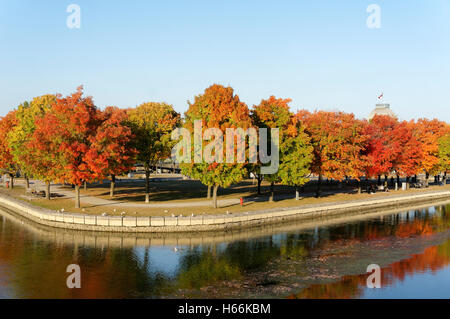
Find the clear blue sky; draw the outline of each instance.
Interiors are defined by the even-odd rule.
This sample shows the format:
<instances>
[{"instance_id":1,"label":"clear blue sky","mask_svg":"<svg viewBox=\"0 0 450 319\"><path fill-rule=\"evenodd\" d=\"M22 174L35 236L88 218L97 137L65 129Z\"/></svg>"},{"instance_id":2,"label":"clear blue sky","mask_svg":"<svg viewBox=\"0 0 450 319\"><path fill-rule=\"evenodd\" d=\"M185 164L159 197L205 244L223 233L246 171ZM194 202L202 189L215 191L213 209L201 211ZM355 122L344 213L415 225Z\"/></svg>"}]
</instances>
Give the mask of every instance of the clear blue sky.
<instances>
[{"instance_id":1,"label":"clear blue sky","mask_svg":"<svg viewBox=\"0 0 450 319\"><path fill-rule=\"evenodd\" d=\"M92 95L98 106L114 105L131 108L145 101L163 101L173 104L179 113L187 110L187 102L213 83L231 85L242 100L250 106L271 95L293 99L292 108L339 110L355 113L359 117L366 117L377 102L377 94L384 92L386 99L400 118L437 117L450 122L450 0L358 1L343 0L287 1L212 1L187 0L183 1L29 0L0 0L0 116L25 100L47 93L70 94L82 83L87 94ZM368 29L366 7L373 2L381 6L381 29ZM81 7L81 29L68 29L66 8L73 2Z\"/></svg>"}]
</instances>

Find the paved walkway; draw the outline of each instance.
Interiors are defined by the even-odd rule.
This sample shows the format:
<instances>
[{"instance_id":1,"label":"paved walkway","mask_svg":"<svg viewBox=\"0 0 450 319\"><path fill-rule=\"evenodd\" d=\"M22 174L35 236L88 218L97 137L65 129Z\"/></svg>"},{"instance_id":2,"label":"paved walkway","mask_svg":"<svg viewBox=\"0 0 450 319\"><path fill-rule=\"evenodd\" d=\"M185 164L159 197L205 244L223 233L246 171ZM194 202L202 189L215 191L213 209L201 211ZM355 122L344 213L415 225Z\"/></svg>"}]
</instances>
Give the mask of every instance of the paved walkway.
<instances>
[{"instance_id":1,"label":"paved walkway","mask_svg":"<svg viewBox=\"0 0 450 319\"><path fill-rule=\"evenodd\" d=\"M82 204L86 204L94 206L112 206L134 208L172 208L195 207L207 207L211 206L211 200L207 200L183 202L157 203L143 203L124 201L110 200L92 196L80 194L80 199ZM75 200L75 195L74 191L63 187L59 184L51 184L51 190L52 194L62 195L63 198L71 199ZM240 204L240 198L231 198L229 199L219 199L217 203L219 207L225 207ZM269 197L267 196L260 196L256 197L245 197L245 203L268 201ZM294 193L291 195L281 194L275 195L276 199L292 199L296 197ZM340 193L344 193L347 191L341 191L338 190L330 192L322 192L322 196L330 195ZM35 183L38 185L37 189L45 189L45 185L38 181L30 181L31 184ZM302 193L300 199L307 197L311 197L315 195L314 193ZM23 184L23 181L18 181L17 184Z\"/></svg>"}]
</instances>

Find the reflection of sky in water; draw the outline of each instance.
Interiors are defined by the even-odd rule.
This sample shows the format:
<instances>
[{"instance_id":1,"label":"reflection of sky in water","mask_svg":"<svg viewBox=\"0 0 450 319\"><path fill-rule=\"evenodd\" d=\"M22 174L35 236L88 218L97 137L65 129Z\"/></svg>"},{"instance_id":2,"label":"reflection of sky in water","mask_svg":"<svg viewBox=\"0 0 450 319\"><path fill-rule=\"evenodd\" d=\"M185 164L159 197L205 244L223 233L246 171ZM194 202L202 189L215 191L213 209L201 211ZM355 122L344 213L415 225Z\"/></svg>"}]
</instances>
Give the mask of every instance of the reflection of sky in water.
<instances>
[{"instance_id":1,"label":"reflection of sky in water","mask_svg":"<svg viewBox=\"0 0 450 319\"><path fill-rule=\"evenodd\" d=\"M134 248L134 250L136 257L143 266L144 262L146 249L148 250L149 261L149 272L158 272L163 273L169 276L172 276L176 273L179 262L185 249L190 249L187 247L177 247L178 251L174 251L174 247L166 246L154 246L150 247L138 247Z\"/></svg>"},{"instance_id":2,"label":"reflection of sky in water","mask_svg":"<svg viewBox=\"0 0 450 319\"><path fill-rule=\"evenodd\" d=\"M425 273L421 272L418 272L412 275L407 275L403 281L395 280L392 286L378 289L372 289L366 288L361 296L364 299L375 299L382 298L386 299L397 298L403 298L407 299L412 298L448 298L450 291L450 267L447 267L434 273L430 272Z\"/></svg>"},{"instance_id":3,"label":"reflection of sky in water","mask_svg":"<svg viewBox=\"0 0 450 319\"><path fill-rule=\"evenodd\" d=\"M436 208L434 207L430 207L426 209L414 210L410 210L399 214L399 218L401 221L412 220L418 212L422 213L426 213L426 212L431 216L435 214L436 212Z\"/></svg>"}]
</instances>

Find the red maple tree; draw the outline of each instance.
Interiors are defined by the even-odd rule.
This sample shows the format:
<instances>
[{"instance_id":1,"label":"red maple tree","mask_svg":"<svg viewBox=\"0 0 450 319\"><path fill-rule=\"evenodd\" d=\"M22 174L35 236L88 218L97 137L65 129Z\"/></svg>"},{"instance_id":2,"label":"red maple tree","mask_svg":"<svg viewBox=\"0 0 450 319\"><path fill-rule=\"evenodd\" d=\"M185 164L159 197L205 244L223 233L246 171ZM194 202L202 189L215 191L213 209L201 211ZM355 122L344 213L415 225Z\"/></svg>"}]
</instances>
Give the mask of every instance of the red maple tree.
<instances>
[{"instance_id":1,"label":"red maple tree","mask_svg":"<svg viewBox=\"0 0 450 319\"><path fill-rule=\"evenodd\" d=\"M90 147L86 155L86 161L94 179L102 179L107 176L111 176L111 183L110 196L114 196L115 177L128 171L132 168L135 162L135 157L137 153L136 149L132 147L131 143L133 136L131 129L126 123L128 118L126 110L120 109L116 107L107 107L100 115L101 124L98 127L95 135L90 138Z\"/></svg>"}]
</instances>

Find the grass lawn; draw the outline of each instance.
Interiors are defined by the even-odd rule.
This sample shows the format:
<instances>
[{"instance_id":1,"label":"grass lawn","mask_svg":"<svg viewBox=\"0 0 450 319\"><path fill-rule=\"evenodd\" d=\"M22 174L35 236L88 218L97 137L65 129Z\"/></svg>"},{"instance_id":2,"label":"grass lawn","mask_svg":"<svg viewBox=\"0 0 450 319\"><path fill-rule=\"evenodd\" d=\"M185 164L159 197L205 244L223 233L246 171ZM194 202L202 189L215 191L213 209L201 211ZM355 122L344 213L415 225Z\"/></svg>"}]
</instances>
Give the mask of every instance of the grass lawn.
<instances>
[{"instance_id":1,"label":"grass lawn","mask_svg":"<svg viewBox=\"0 0 450 319\"><path fill-rule=\"evenodd\" d=\"M25 189L17 185L13 190L0 187L0 192L41 207L57 210L63 210L77 213L119 215L123 212L128 216L169 216L173 214L188 216L192 214L196 215L209 214L245 212L276 208L292 207L313 204L332 202L349 201L367 198L374 198L397 194L419 193L423 190L411 189L407 191L392 191L388 194L380 192L375 194L356 194L354 189L348 188L345 193L325 195L319 199L312 196L304 197L297 201L293 199L283 199L283 195L293 196L293 188L276 185L276 200L278 195L279 199L274 202L268 202L267 197L269 189L269 184L263 183L262 188L263 195L256 201L244 203L242 208L239 204L222 207L215 209L211 207L186 207L176 208L118 207L110 206L82 204L82 209L75 209L73 199L55 197L49 201L43 198L35 198L31 201L25 196ZM151 203L176 202L208 201L206 197L206 187L197 181L186 180L151 182ZM118 182L116 188L116 195L114 199L121 203L125 202L142 203L144 199L145 184L141 182L136 183ZM219 189L219 199L256 197L256 185L253 185L250 179L227 189ZM90 185L87 191L81 190L82 195L95 196L109 200L109 184L102 185ZM437 190L450 189L450 185L444 186L430 186L427 190ZM328 189L336 189L336 185L324 185L324 192ZM306 187L305 192L313 192L314 184Z\"/></svg>"}]
</instances>

